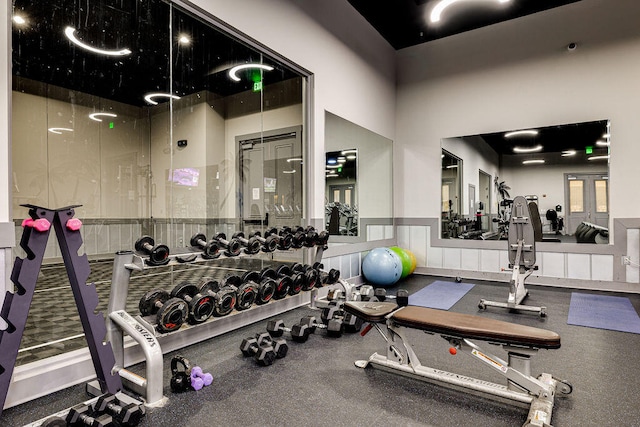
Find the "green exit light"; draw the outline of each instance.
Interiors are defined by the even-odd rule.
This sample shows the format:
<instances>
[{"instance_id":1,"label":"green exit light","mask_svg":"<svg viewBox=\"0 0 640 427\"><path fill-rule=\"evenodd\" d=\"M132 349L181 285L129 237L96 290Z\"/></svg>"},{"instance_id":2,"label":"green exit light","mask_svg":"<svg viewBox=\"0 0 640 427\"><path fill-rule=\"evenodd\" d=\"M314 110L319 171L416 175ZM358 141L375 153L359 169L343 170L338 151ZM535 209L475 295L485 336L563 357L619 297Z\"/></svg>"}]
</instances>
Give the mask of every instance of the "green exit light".
<instances>
[{"instance_id":1,"label":"green exit light","mask_svg":"<svg viewBox=\"0 0 640 427\"><path fill-rule=\"evenodd\" d=\"M112 129L114 128L114 122L110 122L109 124L109 128Z\"/></svg>"},{"instance_id":2,"label":"green exit light","mask_svg":"<svg viewBox=\"0 0 640 427\"><path fill-rule=\"evenodd\" d=\"M337 168L337 170L340 174L342 171L342 167L338 167L340 168Z\"/></svg>"},{"instance_id":3,"label":"green exit light","mask_svg":"<svg viewBox=\"0 0 640 427\"><path fill-rule=\"evenodd\" d=\"M585 149L586 154L592 154L593 152L593 147L591 146L586 146Z\"/></svg>"},{"instance_id":4,"label":"green exit light","mask_svg":"<svg viewBox=\"0 0 640 427\"><path fill-rule=\"evenodd\" d=\"M262 89L262 81L257 81L259 82L254 82L253 89L254 92L260 92Z\"/></svg>"}]
</instances>

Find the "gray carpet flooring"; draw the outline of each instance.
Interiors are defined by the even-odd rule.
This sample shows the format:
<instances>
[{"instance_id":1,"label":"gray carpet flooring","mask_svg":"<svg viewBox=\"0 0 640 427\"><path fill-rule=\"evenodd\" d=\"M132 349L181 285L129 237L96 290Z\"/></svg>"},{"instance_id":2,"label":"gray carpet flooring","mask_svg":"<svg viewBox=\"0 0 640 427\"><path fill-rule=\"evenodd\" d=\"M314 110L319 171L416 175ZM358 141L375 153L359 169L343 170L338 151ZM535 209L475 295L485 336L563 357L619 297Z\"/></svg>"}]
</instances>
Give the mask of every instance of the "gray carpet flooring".
<instances>
[{"instance_id":1,"label":"gray carpet flooring","mask_svg":"<svg viewBox=\"0 0 640 427\"><path fill-rule=\"evenodd\" d=\"M244 358L238 349L241 340L265 329L266 321L253 324L165 356L165 395L169 398L165 407L149 409L140 427L184 426L456 426L521 426L526 419L528 410L374 369L362 370L354 366L354 360L368 358L374 351L385 353L385 343L375 330L363 337L358 334L346 334L339 338L329 338L319 332L302 345L289 341L289 354L268 367L260 367L250 358ZM477 305L480 298L506 300L507 285L488 282L468 281L477 285L452 307L451 311L473 314L556 331L562 336L562 347L557 350L542 350L532 360L532 375L548 372L573 384L573 393L565 398L557 398L552 422L554 426L640 426L640 407L638 403L640 380L640 335L567 325L571 290L530 286L529 305L547 305L548 317L542 318L530 313L513 313L496 307L479 312ZM411 330L415 350L423 363L429 366L490 381L501 382L501 378L465 354L450 356L448 343L438 336ZM0 421L1 426L21 426L86 400L83 386L76 386L4 411ZM171 357L179 353L214 376L214 384L199 391L172 394L169 387ZM401 287L413 292L436 280L451 280L427 276L412 276L391 289ZM320 314L304 306L278 316L291 325L307 314ZM636 310L640 312L640 295L623 295L630 298ZM506 355L500 347L488 346L498 355ZM144 375L144 365L136 365L131 369Z\"/></svg>"}]
</instances>

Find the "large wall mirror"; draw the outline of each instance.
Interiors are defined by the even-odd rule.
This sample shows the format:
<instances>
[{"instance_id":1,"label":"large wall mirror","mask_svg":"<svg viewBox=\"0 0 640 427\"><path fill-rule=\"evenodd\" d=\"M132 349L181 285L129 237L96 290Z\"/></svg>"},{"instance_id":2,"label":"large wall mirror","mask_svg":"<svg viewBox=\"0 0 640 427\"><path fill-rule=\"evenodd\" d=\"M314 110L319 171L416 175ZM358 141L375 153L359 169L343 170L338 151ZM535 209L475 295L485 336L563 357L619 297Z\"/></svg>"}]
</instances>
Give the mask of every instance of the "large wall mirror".
<instances>
[{"instance_id":1,"label":"large wall mirror","mask_svg":"<svg viewBox=\"0 0 640 427\"><path fill-rule=\"evenodd\" d=\"M190 246L190 237L198 231L211 238L222 231L229 238L236 232L264 231L273 226L304 225L303 169L305 152L303 97L307 88L305 75L293 64L265 53L260 46L247 44L221 29L215 21L184 1L145 0L127 1L95 0L14 0L12 38L12 192L17 241L21 241L21 220L28 215L21 203L53 208L79 204L75 215L83 221L84 250L93 263L90 281L96 283L103 311L108 299L114 252L134 249L134 242L142 235L150 235L173 250ZM52 333L40 333L42 325L28 324L20 353L18 365L79 348L85 344L80 323L76 320L58 325ZM74 301L69 286L57 281L66 279L63 266L57 277L53 266L43 271L32 308L44 301ZM152 286L171 289L173 279L152 281L135 276L127 300L131 314L137 314L137 300ZM60 254L53 236L44 258L53 265L60 260ZM65 320L73 315L56 312L67 305L51 304L49 315ZM272 261L269 254L242 258L257 263Z\"/></svg>"},{"instance_id":2,"label":"large wall mirror","mask_svg":"<svg viewBox=\"0 0 640 427\"><path fill-rule=\"evenodd\" d=\"M326 152L325 177L326 181L325 192L325 226L332 236L329 242L352 242L387 239L393 237L393 184L392 179L393 155L393 146L392 141L329 112L325 112L325 146Z\"/></svg>"},{"instance_id":3,"label":"large wall mirror","mask_svg":"<svg viewBox=\"0 0 640 427\"><path fill-rule=\"evenodd\" d=\"M499 240L507 238L511 201L517 195L525 196L530 202L530 206L537 210L541 220L540 240L548 242L585 243L609 243L609 190L610 120L596 121L447 138L442 140L442 198L441 239Z\"/></svg>"}]
</instances>

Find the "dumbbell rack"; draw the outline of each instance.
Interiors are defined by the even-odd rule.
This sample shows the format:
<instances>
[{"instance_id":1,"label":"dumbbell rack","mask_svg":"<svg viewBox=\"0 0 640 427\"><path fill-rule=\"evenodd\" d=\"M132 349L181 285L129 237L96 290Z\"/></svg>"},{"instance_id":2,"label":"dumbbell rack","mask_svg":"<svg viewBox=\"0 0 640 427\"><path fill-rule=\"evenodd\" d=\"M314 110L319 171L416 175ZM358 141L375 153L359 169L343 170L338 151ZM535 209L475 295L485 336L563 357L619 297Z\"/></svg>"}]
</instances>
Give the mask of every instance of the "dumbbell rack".
<instances>
[{"instance_id":1,"label":"dumbbell rack","mask_svg":"<svg viewBox=\"0 0 640 427\"><path fill-rule=\"evenodd\" d=\"M308 304L317 298L318 290L285 297L280 300L273 300L267 304L253 306L247 310L235 311L224 317L211 318L202 323L194 325L184 325L178 330L167 333L158 333L151 322L140 316L131 317L125 310L130 280L132 272L171 266L184 266L183 259L189 259L191 264L213 261L202 257L202 252L170 254L168 263L162 266L149 265L147 258L131 251L122 251L115 254L107 321L107 340L112 343L115 360L114 371L118 372L125 387L144 397L146 406L158 406L163 404L166 398L162 395L163 383L162 355L234 330L251 323L257 322L284 312ZM141 361L146 361L146 379L131 373L124 368ZM87 391L91 394L99 393L96 382L87 384ZM317 263L322 259L323 247L318 246L313 257ZM138 345L131 342L125 342L125 335L129 335ZM305 252L305 256L312 256L310 252ZM125 347L127 352L125 361Z\"/></svg>"},{"instance_id":2,"label":"dumbbell rack","mask_svg":"<svg viewBox=\"0 0 640 427\"><path fill-rule=\"evenodd\" d=\"M98 297L94 284L85 282L91 272L86 254L77 255L83 243L80 232L81 222L74 218L74 210L78 205L53 210L31 205L21 205L29 208L30 219L23 221L24 229L20 245L27 254L26 258L16 258L11 275L11 280L18 291L6 293L0 316L7 324L6 329L0 331L0 416L5 402L27 318L50 233L50 226L54 227L85 335L97 377L98 388L102 391L116 394L123 388L119 376L111 372L115 362L111 344L103 341L107 333L102 312L94 313L98 303Z\"/></svg>"}]
</instances>

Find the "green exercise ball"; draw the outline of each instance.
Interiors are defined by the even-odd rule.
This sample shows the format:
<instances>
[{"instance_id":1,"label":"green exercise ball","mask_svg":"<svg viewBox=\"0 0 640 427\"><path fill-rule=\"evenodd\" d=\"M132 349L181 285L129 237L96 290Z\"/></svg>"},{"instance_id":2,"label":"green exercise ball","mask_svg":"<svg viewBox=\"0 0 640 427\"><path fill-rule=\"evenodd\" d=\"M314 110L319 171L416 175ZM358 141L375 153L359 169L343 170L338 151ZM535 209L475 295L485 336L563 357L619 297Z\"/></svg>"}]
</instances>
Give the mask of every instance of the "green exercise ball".
<instances>
[{"instance_id":1,"label":"green exercise ball","mask_svg":"<svg viewBox=\"0 0 640 427\"><path fill-rule=\"evenodd\" d=\"M401 279L407 277L411 272L411 264L412 262L410 257L407 252L403 249L397 246L393 246L393 247L388 248L398 255L400 259L402 264L402 268Z\"/></svg>"}]
</instances>

